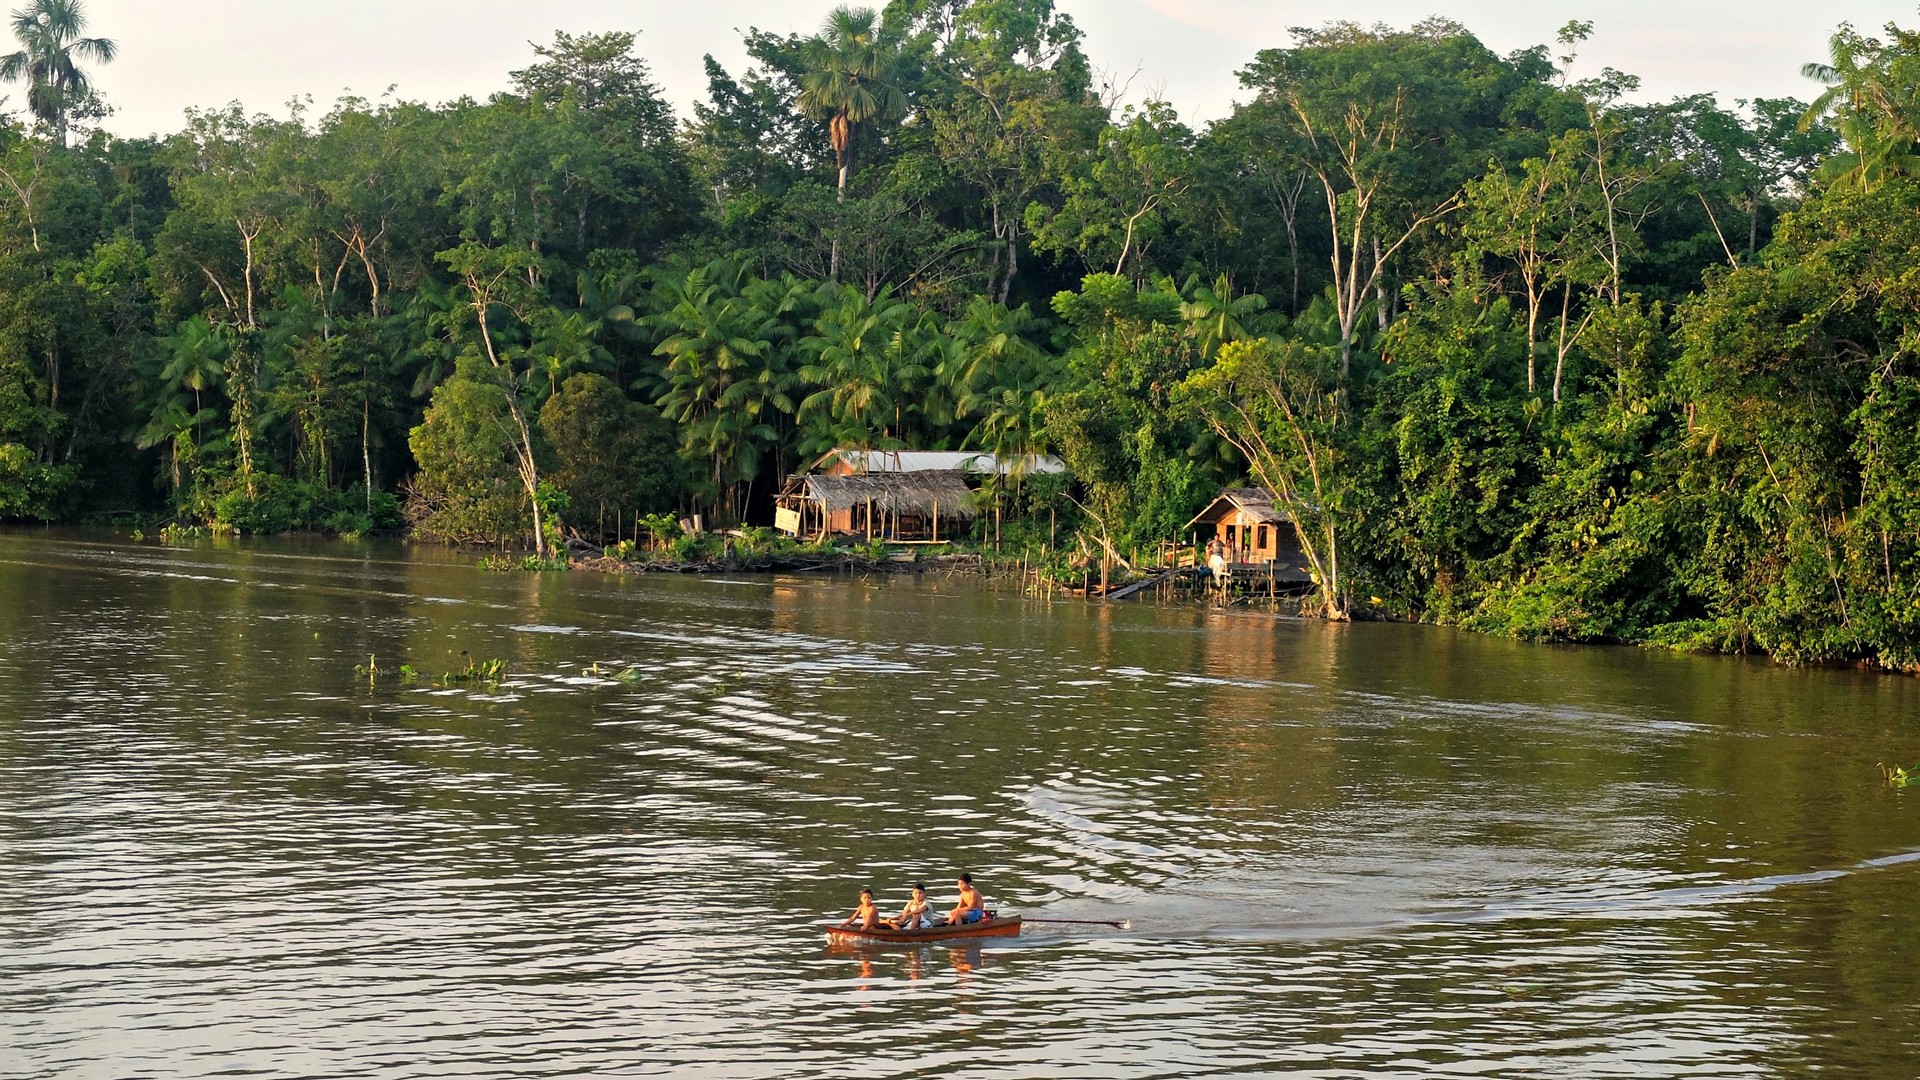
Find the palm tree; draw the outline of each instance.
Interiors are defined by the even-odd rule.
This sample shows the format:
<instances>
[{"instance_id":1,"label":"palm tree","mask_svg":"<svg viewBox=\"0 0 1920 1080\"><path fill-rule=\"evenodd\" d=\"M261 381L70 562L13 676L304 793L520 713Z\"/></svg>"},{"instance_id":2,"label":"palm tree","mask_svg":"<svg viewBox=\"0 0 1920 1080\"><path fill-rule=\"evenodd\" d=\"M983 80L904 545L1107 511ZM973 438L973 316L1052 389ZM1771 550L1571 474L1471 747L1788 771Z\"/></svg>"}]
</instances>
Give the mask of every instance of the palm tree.
<instances>
[{"instance_id":1,"label":"palm tree","mask_svg":"<svg viewBox=\"0 0 1920 1080\"><path fill-rule=\"evenodd\" d=\"M90 80L75 60L109 63L116 57L117 47L110 39L80 37L87 23L80 0L33 0L28 6L13 13L13 31L23 49L0 59L0 80L28 82L28 108L40 121L52 127L60 144L65 146L71 108L85 101L91 91Z\"/></svg>"},{"instance_id":2,"label":"palm tree","mask_svg":"<svg viewBox=\"0 0 1920 1080\"><path fill-rule=\"evenodd\" d=\"M908 113L908 101L900 86L900 64L897 42L880 27L878 14L871 8L852 9L842 5L829 15L819 35L805 42L800 56L806 70L801 79L798 106L806 118L826 123L838 165L838 196L843 202L854 162L856 142L865 127L898 121Z\"/></svg>"},{"instance_id":3,"label":"palm tree","mask_svg":"<svg viewBox=\"0 0 1920 1080\"><path fill-rule=\"evenodd\" d=\"M709 462L710 505L718 514L725 509L738 521L744 511L747 487L760 476L769 457L777 460L782 418L796 409L790 394L794 382L785 347L793 332L784 319L797 299L798 283L781 282L764 289L750 282L743 267L720 262L694 271L668 287L672 306L653 319L656 329L667 335L654 352L668 359L663 373L665 389L655 404L681 427L683 457Z\"/></svg>"},{"instance_id":4,"label":"palm tree","mask_svg":"<svg viewBox=\"0 0 1920 1080\"><path fill-rule=\"evenodd\" d=\"M900 448L917 443L908 429L908 418L924 414L932 397L928 383L938 335L930 331L930 320L911 304L883 294L870 304L854 290L846 289L840 304L823 312L816 323L817 333L801 343L815 359L798 371L802 382L817 389L801 401L798 415L809 431L806 452L828 449L828 442L850 440L865 448Z\"/></svg>"},{"instance_id":5,"label":"palm tree","mask_svg":"<svg viewBox=\"0 0 1920 1080\"><path fill-rule=\"evenodd\" d=\"M1189 335L1195 338L1204 357L1213 357L1221 345L1254 336L1249 323L1268 307L1264 296L1254 293L1233 296L1229 278L1222 272L1211 285L1203 283L1197 274L1188 279L1186 291L1188 298L1181 306L1181 314L1186 321Z\"/></svg>"},{"instance_id":6,"label":"palm tree","mask_svg":"<svg viewBox=\"0 0 1920 1080\"><path fill-rule=\"evenodd\" d=\"M1920 175L1920 91L1915 88L1916 65L1920 63L1920 34L1888 25L1889 42L1864 37L1845 25L1831 40L1832 62L1804 64L1801 74L1827 87L1802 117L1803 129L1828 116L1846 144L1845 152L1832 155L1818 173L1833 184L1867 189L1885 178Z\"/></svg>"}]
</instances>

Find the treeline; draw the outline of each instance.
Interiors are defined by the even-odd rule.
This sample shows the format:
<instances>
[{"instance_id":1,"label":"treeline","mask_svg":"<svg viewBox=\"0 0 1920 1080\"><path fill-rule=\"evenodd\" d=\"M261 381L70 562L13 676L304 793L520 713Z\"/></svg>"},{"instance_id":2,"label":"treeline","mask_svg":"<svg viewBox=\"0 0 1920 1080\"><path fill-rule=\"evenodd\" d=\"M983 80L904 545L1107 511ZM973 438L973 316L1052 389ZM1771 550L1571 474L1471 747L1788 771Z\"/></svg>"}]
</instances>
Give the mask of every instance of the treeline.
<instances>
[{"instance_id":1,"label":"treeline","mask_svg":"<svg viewBox=\"0 0 1920 1080\"><path fill-rule=\"evenodd\" d=\"M719 522L760 520L781 475L832 445L1059 453L1078 479L1054 518L1114 552L1169 537L1222 483L1260 483L1298 519L1329 617L1373 610L1552 639L1645 641L1920 668L1920 400L1913 268L1920 249L1920 38L1840 30L1829 63L1808 66L1819 101L1633 103L1630 75L1578 76L1586 24L1569 24L1557 44L1497 56L1460 25L1435 19L1406 30L1335 23L1263 52L1241 73L1246 103L1199 131L1162 103L1116 107L1126 88L1092 68L1074 24L1047 0L896 0L879 12L840 9L814 37L748 32L749 70L708 65L710 95L688 118L673 116L626 32L557 37L495 97L444 104L351 100L285 121L211 109L157 142L12 127L0 133L0 517L57 521L143 513L245 531L410 527L422 537L552 544L564 531L597 540L638 514L694 509Z\"/></svg>"}]
</instances>

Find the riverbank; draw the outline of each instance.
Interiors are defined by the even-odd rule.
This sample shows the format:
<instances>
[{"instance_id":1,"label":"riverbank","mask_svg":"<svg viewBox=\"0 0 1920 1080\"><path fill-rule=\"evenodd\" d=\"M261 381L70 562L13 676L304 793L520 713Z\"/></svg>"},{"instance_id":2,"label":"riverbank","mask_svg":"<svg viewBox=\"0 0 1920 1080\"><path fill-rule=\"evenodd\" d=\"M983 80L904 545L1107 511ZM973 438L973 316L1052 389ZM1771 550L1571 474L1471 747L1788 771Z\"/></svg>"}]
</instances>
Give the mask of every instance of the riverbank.
<instances>
[{"instance_id":1,"label":"riverbank","mask_svg":"<svg viewBox=\"0 0 1920 1080\"><path fill-rule=\"evenodd\" d=\"M618 556L611 554L576 554L566 561L569 569L588 572L619 574L800 573L941 573L951 575L987 576L992 570L991 559L978 553L952 553L924 556L914 553L902 559L899 554L874 555L868 552L851 550L828 552L803 551L735 554L709 558L687 559Z\"/></svg>"}]
</instances>

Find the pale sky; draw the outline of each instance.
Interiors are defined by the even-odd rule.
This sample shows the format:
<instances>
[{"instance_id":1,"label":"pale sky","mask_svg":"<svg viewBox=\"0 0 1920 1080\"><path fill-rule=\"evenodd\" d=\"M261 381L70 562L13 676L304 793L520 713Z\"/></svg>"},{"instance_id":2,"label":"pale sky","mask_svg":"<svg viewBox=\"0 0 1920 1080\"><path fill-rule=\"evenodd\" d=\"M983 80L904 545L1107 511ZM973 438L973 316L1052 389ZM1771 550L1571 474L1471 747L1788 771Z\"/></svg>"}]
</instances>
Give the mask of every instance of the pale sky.
<instances>
[{"instance_id":1,"label":"pale sky","mask_svg":"<svg viewBox=\"0 0 1920 1080\"><path fill-rule=\"evenodd\" d=\"M402 98L434 102L506 88L508 72L533 60L528 41L550 42L554 31L639 30L639 49L682 117L705 92L701 55L711 52L733 72L746 65L737 27L811 34L836 0L335 0L84 0L91 34L115 39L121 57L95 69L96 85L117 111L107 127L128 136L177 130L184 109L242 102L249 110L281 113L294 96L311 96L322 109L345 91L376 100L391 87ZM1291 26L1317 26L1335 18L1406 26L1435 13L1459 20L1498 53L1553 40L1557 28L1576 17L1596 23L1576 76L1611 66L1641 76L1646 99L1714 90L1725 104L1755 96L1812 98L1818 89L1798 74L1801 63L1826 58L1828 36L1844 20L1867 32L1892 21L1920 24L1917 0L1847 0L1827 5L1778 0L1341 0L1057 0L1082 28L1094 65L1131 84L1131 98L1164 97L1196 128L1229 112L1240 90L1234 73L1260 49L1287 46ZM25 95L13 86L4 108L17 111Z\"/></svg>"}]
</instances>

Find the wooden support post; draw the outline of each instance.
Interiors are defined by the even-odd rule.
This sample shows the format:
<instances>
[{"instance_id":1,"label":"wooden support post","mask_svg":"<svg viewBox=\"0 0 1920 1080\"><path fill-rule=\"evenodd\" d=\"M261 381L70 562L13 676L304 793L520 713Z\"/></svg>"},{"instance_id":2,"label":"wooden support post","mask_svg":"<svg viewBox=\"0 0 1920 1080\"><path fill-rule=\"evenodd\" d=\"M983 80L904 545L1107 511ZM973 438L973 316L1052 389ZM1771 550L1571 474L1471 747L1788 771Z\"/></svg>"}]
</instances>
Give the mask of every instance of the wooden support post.
<instances>
[{"instance_id":1,"label":"wooden support post","mask_svg":"<svg viewBox=\"0 0 1920 1080\"><path fill-rule=\"evenodd\" d=\"M932 541L937 544L939 541L939 506L937 498L932 503Z\"/></svg>"}]
</instances>

